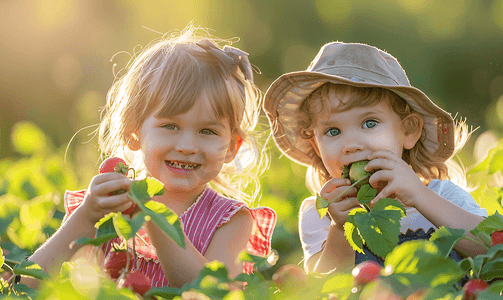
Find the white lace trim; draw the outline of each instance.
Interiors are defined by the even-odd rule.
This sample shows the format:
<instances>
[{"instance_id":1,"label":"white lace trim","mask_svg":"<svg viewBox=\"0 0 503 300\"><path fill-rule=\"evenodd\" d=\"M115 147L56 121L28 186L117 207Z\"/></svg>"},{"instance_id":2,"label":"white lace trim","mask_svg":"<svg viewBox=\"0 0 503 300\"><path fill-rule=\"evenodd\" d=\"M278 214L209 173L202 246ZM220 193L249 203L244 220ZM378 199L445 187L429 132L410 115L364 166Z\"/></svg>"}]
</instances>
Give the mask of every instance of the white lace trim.
<instances>
[{"instance_id":1,"label":"white lace trim","mask_svg":"<svg viewBox=\"0 0 503 300\"><path fill-rule=\"evenodd\" d=\"M203 196L208 189L208 187L206 186L202 193L198 196L196 200L182 213L181 213L179 217L182 215L183 215L189 212L192 208L196 206L199 201Z\"/></svg>"}]
</instances>

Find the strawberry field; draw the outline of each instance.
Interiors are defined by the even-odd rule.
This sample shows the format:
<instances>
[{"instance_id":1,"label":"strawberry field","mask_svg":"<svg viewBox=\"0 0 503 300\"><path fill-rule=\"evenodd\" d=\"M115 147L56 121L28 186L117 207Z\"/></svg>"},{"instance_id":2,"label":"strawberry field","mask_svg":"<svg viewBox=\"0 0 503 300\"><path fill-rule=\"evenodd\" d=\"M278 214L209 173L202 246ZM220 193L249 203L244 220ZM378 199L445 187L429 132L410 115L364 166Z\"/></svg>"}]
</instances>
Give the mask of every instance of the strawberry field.
<instances>
[{"instance_id":1,"label":"strawberry field","mask_svg":"<svg viewBox=\"0 0 503 300\"><path fill-rule=\"evenodd\" d=\"M295 209L277 199L292 197L293 189L280 192L285 194L265 193L258 204L273 207L278 212L278 224L273 237L273 253L267 258L256 257L242 251L239 260L255 263L255 272L250 275L242 274L235 278L229 278L226 268L218 261L210 262L195 281L180 288L141 288L141 279L131 279L135 274L129 272L134 254L129 252L123 261L130 260L114 279L93 253L64 264L57 276L50 277L35 264L24 260L48 238L60 226L64 213L62 195L66 189L85 188L83 173L68 158L73 154L65 153L65 149L55 149L48 137L33 123L23 122L16 124L11 135L11 141L19 156L2 160L0 164L0 221L1 273L0 298L13 299L265 299L476 299L501 299L503 288L503 234L497 231L503 229L502 189L497 186L497 177L503 169L503 141L489 151L486 158L468 171L471 176L478 176L480 184L472 193L475 198L491 214L471 233L478 238L476 242L489 249L487 254L465 259L457 263L448 257L450 250L466 235L463 230L442 227L434 233L429 241L409 241L385 251L385 268L370 264L361 264L350 273L306 275L303 271L297 233L291 229L296 227ZM100 221L95 239L79 239L77 243L97 245L116 237L130 239L147 218L152 219L171 237L179 241L181 227L170 211L149 200L151 196L162 192L162 186L154 180L145 180L131 186L131 196L143 212L131 220L120 213L109 214ZM291 182L293 178L302 178L294 168L278 168L273 164L262 180L263 191L270 191L272 185L283 180ZM38 278L42 283L38 289L32 289L22 283L14 283L16 274ZM360 245L367 229L357 222L353 222L351 243ZM372 211L375 215L381 213L402 211L398 204L389 199L380 212L377 202ZM366 204L369 191L363 186L359 198ZM295 195L301 199L308 195ZM246 281L246 289L241 288ZM89 166L95 170L98 166Z\"/></svg>"}]
</instances>

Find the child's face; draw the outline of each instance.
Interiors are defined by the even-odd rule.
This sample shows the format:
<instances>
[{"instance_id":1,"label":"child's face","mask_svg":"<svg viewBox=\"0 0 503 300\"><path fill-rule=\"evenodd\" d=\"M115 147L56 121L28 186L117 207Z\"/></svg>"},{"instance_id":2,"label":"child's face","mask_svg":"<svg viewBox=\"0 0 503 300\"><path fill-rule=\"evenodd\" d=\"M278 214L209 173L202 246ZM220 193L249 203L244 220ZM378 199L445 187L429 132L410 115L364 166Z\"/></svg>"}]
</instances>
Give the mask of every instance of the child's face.
<instances>
[{"instance_id":1,"label":"child's face","mask_svg":"<svg viewBox=\"0 0 503 300\"><path fill-rule=\"evenodd\" d=\"M364 160L372 153L379 150L387 150L394 153L401 158L404 145L405 131L402 125L402 121L398 115L393 111L386 100L382 100L377 104L373 106L361 107L354 107L344 111L333 111L325 118L319 118L314 129L314 136L318 146L321 158L326 168L332 177L340 177L342 172L343 166L357 161ZM331 107L336 107L340 104L340 100L336 97L334 93L329 93L329 101ZM348 99L341 99L345 103Z\"/></svg>"},{"instance_id":2,"label":"child's face","mask_svg":"<svg viewBox=\"0 0 503 300\"><path fill-rule=\"evenodd\" d=\"M196 192L203 190L206 184L218 175L224 164L232 161L235 154L235 148L228 119L216 119L212 110L210 101L204 92L200 97L189 111L170 117L156 118L153 113L145 120L139 131L139 142L143 155L143 160L149 174L162 182L166 190L180 192L192 190Z\"/></svg>"}]
</instances>

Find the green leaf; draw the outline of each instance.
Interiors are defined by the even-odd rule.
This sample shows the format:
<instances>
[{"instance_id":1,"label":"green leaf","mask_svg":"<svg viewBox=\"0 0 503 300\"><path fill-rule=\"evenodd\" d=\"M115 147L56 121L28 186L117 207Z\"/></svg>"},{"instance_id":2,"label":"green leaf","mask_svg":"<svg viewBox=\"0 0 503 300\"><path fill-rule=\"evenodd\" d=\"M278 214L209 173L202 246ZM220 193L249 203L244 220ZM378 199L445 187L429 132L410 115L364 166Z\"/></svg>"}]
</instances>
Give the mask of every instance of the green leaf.
<instances>
[{"instance_id":1,"label":"green leaf","mask_svg":"<svg viewBox=\"0 0 503 300\"><path fill-rule=\"evenodd\" d=\"M144 204L140 202L138 203L142 209L144 213L150 217L157 225L162 230L176 242L180 247L185 248L185 240L183 231L179 220L177 215L163 204L155 201L149 201Z\"/></svg>"},{"instance_id":2,"label":"green leaf","mask_svg":"<svg viewBox=\"0 0 503 300\"><path fill-rule=\"evenodd\" d=\"M119 236L115 230L113 218L117 213L109 213L97 222L94 227L97 227L96 237L92 239L85 237L80 238L75 242L78 244L99 246L104 243Z\"/></svg>"},{"instance_id":3,"label":"green leaf","mask_svg":"<svg viewBox=\"0 0 503 300\"><path fill-rule=\"evenodd\" d=\"M13 269L13 273L17 275L22 275L29 276L42 280L48 279L50 278L48 274L37 264L31 261L29 261L23 260L20 264L16 265Z\"/></svg>"},{"instance_id":4,"label":"green leaf","mask_svg":"<svg viewBox=\"0 0 503 300\"><path fill-rule=\"evenodd\" d=\"M329 277L325 282L321 290L322 293L334 293L340 295L345 295L350 294L353 287L354 281L352 274L341 274L337 273L334 275Z\"/></svg>"},{"instance_id":5,"label":"green leaf","mask_svg":"<svg viewBox=\"0 0 503 300\"><path fill-rule=\"evenodd\" d=\"M364 184L360 189L357 194L357 198L358 200L361 204L368 203L373 199L374 199L377 193L377 190L371 187L370 184Z\"/></svg>"},{"instance_id":6,"label":"green leaf","mask_svg":"<svg viewBox=\"0 0 503 300\"><path fill-rule=\"evenodd\" d=\"M499 149L494 155L489 166L488 174L493 174L499 171L503 170L503 149Z\"/></svg>"},{"instance_id":7,"label":"green leaf","mask_svg":"<svg viewBox=\"0 0 503 300\"><path fill-rule=\"evenodd\" d=\"M394 210L375 210L375 209L367 214L355 215L355 222L361 235L369 249L377 256L384 257L390 253L396 246L398 244L400 232L400 226L401 212Z\"/></svg>"},{"instance_id":8,"label":"green leaf","mask_svg":"<svg viewBox=\"0 0 503 300\"><path fill-rule=\"evenodd\" d=\"M501 258L494 259L489 261L485 263L481 270L480 277L480 279L487 281L494 280L492 279L498 278L503 279L503 257L499 257Z\"/></svg>"},{"instance_id":9,"label":"green leaf","mask_svg":"<svg viewBox=\"0 0 503 300\"><path fill-rule=\"evenodd\" d=\"M134 237L137 232L145 222L145 218L146 214L142 212L136 216L131 220L124 218L121 213L118 213L113 216L113 222L116 233L122 237L127 240Z\"/></svg>"},{"instance_id":10,"label":"green leaf","mask_svg":"<svg viewBox=\"0 0 503 300\"><path fill-rule=\"evenodd\" d=\"M503 229L503 216L496 211L494 214L486 218L482 221L472 230L469 232L471 233L485 244L488 248L492 246L491 234L495 231Z\"/></svg>"},{"instance_id":11,"label":"green leaf","mask_svg":"<svg viewBox=\"0 0 503 300\"><path fill-rule=\"evenodd\" d=\"M452 249L461 239L465 237L465 230L461 229L455 229L447 227L442 226L431 235L430 241L434 243L438 247L440 251L445 257L449 256Z\"/></svg>"},{"instance_id":12,"label":"green leaf","mask_svg":"<svg viewBox=\"0 0 503 300\"><path fill-rule=\"evenodd\" d=\"M161 182L154 178L148 178L138 181L131 181L130 192L129 194L133 200L139 204L139 202L145 202L149 200L154 196L161 195L164 193L164 187Z\"/></svg>"},{"instance_id":13,"label":"green leaf","mask_svg":"<svg viewBox=\"0 0 503 300\"><path fill-rule=\"evenodd\" d=\"M353 250L360 252L358 253L363 253L363 243L365 242L361 236L358 230L355 218L356 215L367 214L366 210L362 208L356 208L351 210L348 216L348 218L344 226L344 233L347 240L351 246Z\"/></svg>"},{"instance_id":14,"label":"green leaf","mask_svg":"<svg viewBox=\"0 0 503 300\"><path fill-rule=\"evenodd\" d=\"M390 198L383 198L378 200L375 204L373 208L373 210L384 211L392 210L396 211L400 211L401 218L402 216L403 218L406 214L406 210L404 206L398 201L394 199Z\"/></svg>"},{"instance_id":15,"label":"green leaf","mask_svg":"<svg viewBox=\"0 0 503 300\"><path fill-rule=\"evenodd\" d=\"M355 251L363 253L363 243L365 243L372 252L377 256L384 257L393 250L394 247L398 244L400 231L400 220L405 214L405 209L401 203L393 199L387 198L383 198L376 202L372 211L367 213L365 209L361 208L352 209L344 226L346 239Z\"/></svg>"},{"instance_id":16,"label":"green leaf","mask_svg":"<svg viewBox=\"0 0 503 300\"><path fill-rule=\"evenodd\" d=\"M486 170L490 168L491 162L493 158L498 152L503 151L503 143L502 145L500 140L500 145L497 146L489 150L488 154L484 160L480 163L467 172L467 175Z\"/></svg>"},{"instance_id":17,"label":"green leaf","mask_svg":"<svg viewBox=\"0 0 503 300\"><path fill-rule=\"evenodd\" d=\"M318 194L316 194L316 208L318 213L320 217L320 219L324 217L322 216L325 216L328 210L328 208L327 208L331 202L330 202L326 200Z\"/></svg>"},{"instance_id":18,"label":"green leaf","mask_svg":"<svg viewBox=\"0 0 503 300\"><path fill-rule=\"evenodd\" d=\"M236 260L236 263L241 262L249 262L254 264L253 268L260 272L264 270L269 269L271 266L268 261L266 257L252 255L250 254L245 250L244 250L239 253L239 254Z\"/></svg>"},{"instance_id":19,"label":"green leaf","mask_svg":"<svg viewBox=\"0 0 503 300\"><path fill-rule=\"evenodd\" d=\"M421 288L433 288L444 289L446 293L448 288L461 279L464 273L454 260L446 257L443 254L433 242L422 240L415 240L406 242L396 247L385 259L385 268L383 280L390 284L396 293L405 297L417 290Z\"/></svg>"}]
</instances>

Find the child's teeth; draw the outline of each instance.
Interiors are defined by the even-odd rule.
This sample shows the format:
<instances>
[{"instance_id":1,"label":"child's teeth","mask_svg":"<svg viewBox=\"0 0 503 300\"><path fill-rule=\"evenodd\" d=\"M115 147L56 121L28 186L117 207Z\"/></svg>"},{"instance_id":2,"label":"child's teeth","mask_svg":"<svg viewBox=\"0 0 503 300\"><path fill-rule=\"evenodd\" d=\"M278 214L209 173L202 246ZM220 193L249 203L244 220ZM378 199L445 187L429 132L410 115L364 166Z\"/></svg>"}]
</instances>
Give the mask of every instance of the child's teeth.
<instances>
[{"instance_id":1,"label":"child's teeth","mask_svg":"<svg viewBox=\"0 0 503 300\"><path fill-rule=\"evenodd\" d=\"M184 169L193 169L197 166L193 164L188 165L182 164L175 162L168 162L168 164L174 167Z\"/></svg>"}]
</instances>

